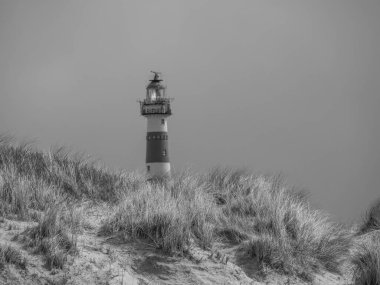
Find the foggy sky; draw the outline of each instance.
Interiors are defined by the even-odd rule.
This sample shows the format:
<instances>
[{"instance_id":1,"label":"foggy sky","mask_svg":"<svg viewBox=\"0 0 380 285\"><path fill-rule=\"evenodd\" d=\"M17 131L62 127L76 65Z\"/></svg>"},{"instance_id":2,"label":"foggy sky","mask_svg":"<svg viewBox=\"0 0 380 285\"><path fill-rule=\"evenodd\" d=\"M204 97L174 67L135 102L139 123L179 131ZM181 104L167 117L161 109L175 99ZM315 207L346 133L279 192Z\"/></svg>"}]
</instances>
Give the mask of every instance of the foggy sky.
<instances>
[{"instance_id":1,"label":"foggy sky","mask_svg":"<svg viewBox=\"0 0 380 285\"><path fill-rule=\"evenodd\" d=\"M178 170L188 167L201 171L216 166L244 167L263 172L282 172L291 184L306 188L310 193L313 204L328 211L340 221L358 220L372 201L380 196L380 57L380 1L329 0L315 1L296 0L228 1L177 1L100 1L0 0L0 132L9 132L18 138L35 139L37 147L47 149L53 144L66 145L100 158L110 167L129 170L144 169L146 120L139 115L138 99L144 97L150 69L163 72L168 95L176 98L172 105L174 115L169 119L170 155L173 169Z\"/></svg>"}]
</instances>

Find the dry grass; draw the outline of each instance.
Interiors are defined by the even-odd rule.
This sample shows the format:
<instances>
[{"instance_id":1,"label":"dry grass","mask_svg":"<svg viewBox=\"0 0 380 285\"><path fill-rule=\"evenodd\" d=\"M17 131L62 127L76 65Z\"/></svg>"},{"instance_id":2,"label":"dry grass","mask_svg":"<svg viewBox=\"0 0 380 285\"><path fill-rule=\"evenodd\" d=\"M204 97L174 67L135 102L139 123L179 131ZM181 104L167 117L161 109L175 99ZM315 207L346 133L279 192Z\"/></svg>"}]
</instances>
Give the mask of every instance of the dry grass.
<instances>
[{"instance_id":1,"label":"dry grass","mask_svg":"<svg viewBox=\"0 0 380 285\"><path fill-rule=\"evenodd\" d=\"M204 192L197 181L188 178L171 187L166 187L159 183L148 184L136 191L127 192L123 195L113 218L105 223L101 231L102 233L123 232L130 238L143 238L148 240L155 246L162 249L166 252L183 252L190 243L191 238L195 238L202 247L210 246L213 240L213 232L217 217L218 209L211 196Z\"/></svg>"},{"instance_id":2,"label":"dry grass","mask_svg":"<svg viewBox=\"0 0 380 285\"><path fill-rule=\"evenodd\" d=\"M288 274L294 274L305 279L310 279L310 273L323 269L338 272L341 260L347 256L351 241L351 236L345 229L331 222L321 212L310 209L303 193L295 192L283 185L279 176L271 177L257 176L248 174L244 171L232 171L224 169L215 169L209 173L202 175L186 172L178 174L168 183L151 183L136 191L126 191L117 207L115 215L105 223L102 229L103 233L121 232L128 238L143 238L149 241L155 246L169 252L184 252L189 244L194 241L203 247L211 247L215 241L223 241L238 244L245 240L250 241L244 245L253 258L271 268Z\"/></svg>"},{"instance_id":3,"label":"dry grass","mask_svg":"<svg viewBox=\"0 0 380 285\"><path fill-rule=\"evenodd\" d=\"M19 145L10 143L10 139L0 137L0 213L4 215L14 214L23 220L27 218L29 209L45 211L47 205L63 199L79 199L86 198L95 200L112 201L116 201L119 192L126 187L130 188L139 187L140 181L129 175L124 175L120 173L114 173L106 169L99 164L83 157L83 155L73 155L61 148L45 153L35 151L27 144L21 144Z\"/></svg>"},{"instance_id":4,"label":"dry grass","mask_svg":"<svg viewBox=\"0 0 380 285\"><path fill-rule=\"evenodd\" d=\"M361 227L360 226L359 234L363 234L376 230L380 230L380 200L378 200L371 206L367 213L364 221Z\"/></svg>"},{"instance_id":5,"label":"dry grass","mask_svg":"<svg viewBox=\"0 0 380 285\"><path fill-rule=\"evenodd\" d=\"M242 246L252 258L263 265L277 271L310 279L311 273L324 269L338 272L341 261L347 257L352 239L351 234L341 226L333 223L322 212L311 209L304 193L288 187L279 176L254 175L244 170L214 169L207 173L198 174L187 171L175 174L169 181L146 181L145 177L137 173L124 173L111 171L98 164L79 155L71 155L62 148L47 153L37 152L27 145L16 145L3 138L0 142L0 214L5 217L39 221L39 225L28 232L28 243L46 256L48 266L61 268L65 263L67 256L76 252L75 237L81 226L75 221L73 213L69 206L84 200L104 201L116 210L114 214L102 227L101 234L121 234L127 239L142 239L169 254L184 253L190 244L195 243L204 248L212 248L217 241ZM377 215L371 215L361 232L365 232L378 226Z\"/></svg>"},{"instance_id":6,"label":"dry grass","mask_svg":"<svg viewBox=\"0 0 380 285\"><path fill-rule=\"evenodd\" d=\"M81 226L80 220L81 216L73 205L78 204L84 199L96 201L100 200L114 203L125 189L137 189L145 182L142 176L112 172L93 161L85 159L83 155L71 154L63 148L59 148L46 153L36 151L28 144L15 144L12 139L0 136L0 216L12 219L29 220L38 221L38 226L28 230L21 236L29 246L34 248L35 252L42 253L46 258L46 264L48 268L62 268L66 262L69 255L76 254L76 238Z\"/></svg>"},{"instance_id":7,"label":"dry grass","mask_svg":"<svg viewBox=\"0 0 380 285\"><path fill-rule=\"evenodd\" d=\"M1 270L8 264L13 264L23 269L27 269L26 268L27 263L25 258L19 250L9 245L1 244L0 245L0 270Z\"/></svg>"},{"instance_id":8,"label":"dry grass","mask_svg":"<svg viewBox=\"0 0 380 285\"><path fill-rule=\"evenodd\" d=\"M354 277L356 285L373 285L380 284L380 199L374 203L367 213L366 217L358 231L355 240L356 240L355 245L351 259L353 264L355 267Z\"/></svg>"},{"instance_id":9,"label":"dry grass","mask_svg":"<svg viewBox=\"0 0 380 285\"><path fill-rule=\"evenodd\" d=\"M380 284L380 240L359 244L353 256L352 257L352 261L355 268L354 276L356 285L375 285Z\"/></svg>"},{"instance_id":10,"label":"dry grass","mask_svg":"<svg viewBox=\"0 0 380 285\"><path fill-rule=\"evenodd\" d=\"M232 227L240 233L249 235L249 242L246 246L252 257L264 265L288 274L294 274L306 279L310 279L310 273L317 271L322 268L332 271L338 271L340 262L347 254L350 246L351 237L345 229L329 221L323 213L311 209L303 192L296 192L285 185L280 176L266 177L257 177L233 173L227 176L230 183L223 183L223 188L219 187L219 196L224 195L226 202L222 207L223 213L224 227ZM226 174L215 180L218 175L213 174L211 181L213 185L220 185L220 179L226 180Z\"/></svg>"},{"instance_id":11,"label":"dry grass","mask_svg":"<svg viewBox=\"0 0 380 285\"><path fill-rule=\"evenodd\" d=\"M252 237L249 244L249 249L252 254L257 260L286 273L296 272L299 276L308 277L309 273L322 268L335 272L339 271L340 260L344 258L348 253L350 245L351 237L348 232L341 227L329 221L327 217L318 211L310 209L308 204L291 193L285 188L267 190L263 193L254 196L249 195L245 197L244 203L257 210L254 214L250 214L246 217L252 222Z\"/></svg>"},{"instance_id":12,"label":"dry grass","mask_svg":"<svg viewBox=\"0 0 380 285\"><path fill-rule=\"evenodd\" d=\"M74 208L67 209L60 206L54 206L56 207L49 208L37 226L26 230L23 234L23 242L27 244L27 246L33 248L35 253L42 253L46 259L46 265L48 269L57 268L63 268L67 260L68 255L74 255L77 251L77 233L80 227L80 216L78 213L74 214Z\"/></svg>"}]
</instances>

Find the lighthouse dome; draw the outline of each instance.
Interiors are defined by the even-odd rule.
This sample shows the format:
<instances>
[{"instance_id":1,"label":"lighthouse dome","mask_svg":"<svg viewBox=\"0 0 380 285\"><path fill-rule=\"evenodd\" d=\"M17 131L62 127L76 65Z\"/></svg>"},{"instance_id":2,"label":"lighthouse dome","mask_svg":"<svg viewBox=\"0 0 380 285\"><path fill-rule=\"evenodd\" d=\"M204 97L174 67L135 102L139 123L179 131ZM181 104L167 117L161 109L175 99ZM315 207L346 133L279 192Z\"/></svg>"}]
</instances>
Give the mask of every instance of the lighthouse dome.
<instances>
[{"instance_id":1,"label":"lighthouse dome","mask_svg":"<svg viewBox=\"0 0 380 285\"><path fill-rule=\"evenodd\" d=\"M154 73L154 77L147 86L146 88L147 90L147 99L152 102L162 99L165 97L165 85L164 87L161 83L162 79L159 78L159 74L160 73L156 72L151 71Z\"/></svg>"},{"instance_id":2,"label":"lighthouse dome","mask_svg":"<svg viewBox=\"0 0 380 285\"><path fill-rule=\"evenodd\" d=\"M147 85L147 89L164 89L165 87L158 81L153 81L153 80ZM162 81L161 79L160 81Z\"/></svg>"}]
</instances>

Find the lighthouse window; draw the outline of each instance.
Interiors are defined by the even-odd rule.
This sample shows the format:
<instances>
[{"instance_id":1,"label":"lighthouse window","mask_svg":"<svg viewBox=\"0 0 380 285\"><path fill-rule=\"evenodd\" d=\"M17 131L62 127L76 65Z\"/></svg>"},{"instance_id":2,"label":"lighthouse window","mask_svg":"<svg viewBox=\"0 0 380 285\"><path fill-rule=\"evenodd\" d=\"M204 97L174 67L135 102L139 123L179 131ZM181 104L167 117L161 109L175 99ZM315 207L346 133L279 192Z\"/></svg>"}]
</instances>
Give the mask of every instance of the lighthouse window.
<instances>
[{"instance_id":1,"label":"lighthouse window","mask_svg":"<svg viewBox=\"0 0 380 285\"><path fill-rule=\"evenodd\" d=\"M150 96L151 101L155 101L156 99L156 91L154 90L149 90Z\"/></svg>"},{"instance_id":2,"label":"lighthouse window","mask_svg":"<svg viewBox=\"0 0 380 285\"><path fill-rule=\"evenodd\" d=\"M163 124L165 124L165 119L161 119L161 124L165 125Z\"/></svg>"},{"instance_id":3,"label":"lighthouse window","mask_svg":"<svg viewBox=\"0 0 380 285\"><path fill-rule=\"evenodd\" d=\"M149 173L150 169L150 165L147 165L147 170Z\"/></svg>"},{"instance_id":4,"label":"lighthouse window","mask_svg":"<svg viewBox=\"0 0 380 285\"><path fill-rule=\"evenodd\" d=\"M166 156L166 150L165 148L162 152L162 155L165 156Z\"/></svg>"}]
</instances>

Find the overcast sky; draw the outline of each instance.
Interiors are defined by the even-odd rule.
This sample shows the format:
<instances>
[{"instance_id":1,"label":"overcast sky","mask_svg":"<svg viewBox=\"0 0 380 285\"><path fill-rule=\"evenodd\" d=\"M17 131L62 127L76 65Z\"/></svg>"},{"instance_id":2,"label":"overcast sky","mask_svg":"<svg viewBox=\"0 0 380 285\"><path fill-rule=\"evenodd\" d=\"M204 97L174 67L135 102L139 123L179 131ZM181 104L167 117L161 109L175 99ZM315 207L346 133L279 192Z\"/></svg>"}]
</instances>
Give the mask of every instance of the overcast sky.
<instances>
[{"instance_id":1,"label":"overcast sky","mask_svg":"<svg viewBox=\"0 0 380 285\"><path fill-rule=\"evenodd\" d=\"M170 153L173 168L179 170L189 166L200 171L216 166L247 167L252 170L284 173L290 183L308 189L313 204L328 211L340 221L358 220L374 199L380 197L380 39L380 1L329 0L315 1L298 0L224 1L162 1L82 0L68 1L36 0L0 0L0 132L8 132L19 138L35 139L39 148L48 149L51 144L66 145L100 158L111 168L131 170L144 169L146 120L140 116L136 100L145 96L145 87L151 76L150 70L162 71L169 96L174 97L173 114L169 121Z\"/></svg>"}]
</instances>

